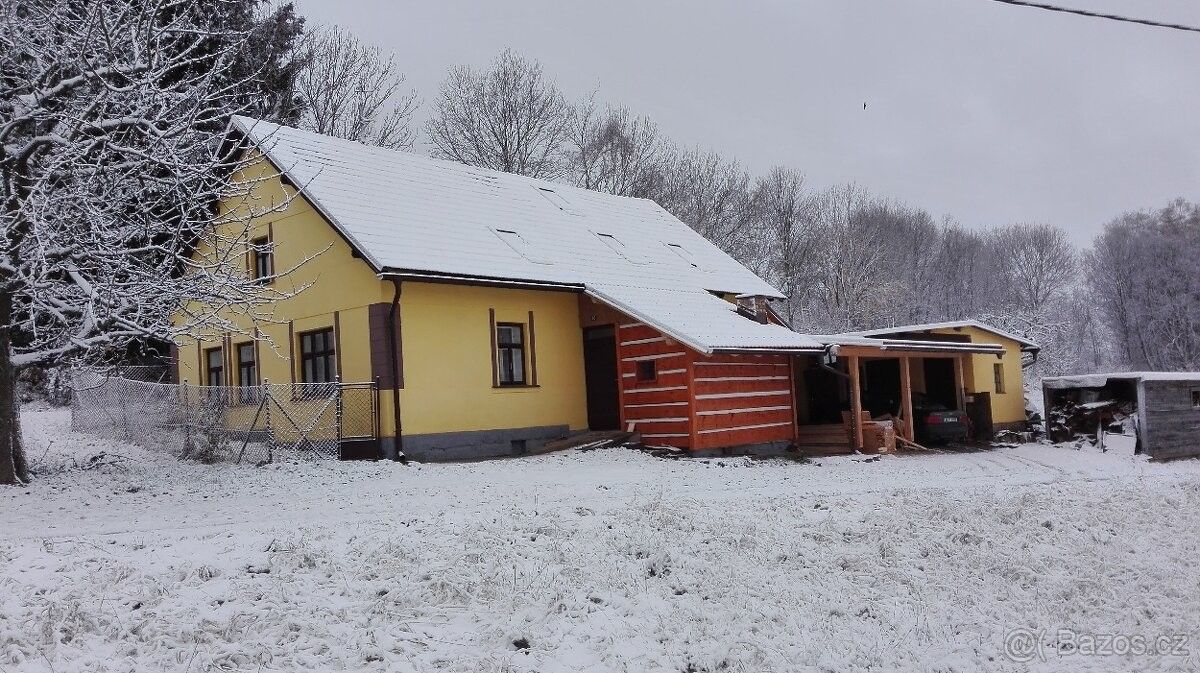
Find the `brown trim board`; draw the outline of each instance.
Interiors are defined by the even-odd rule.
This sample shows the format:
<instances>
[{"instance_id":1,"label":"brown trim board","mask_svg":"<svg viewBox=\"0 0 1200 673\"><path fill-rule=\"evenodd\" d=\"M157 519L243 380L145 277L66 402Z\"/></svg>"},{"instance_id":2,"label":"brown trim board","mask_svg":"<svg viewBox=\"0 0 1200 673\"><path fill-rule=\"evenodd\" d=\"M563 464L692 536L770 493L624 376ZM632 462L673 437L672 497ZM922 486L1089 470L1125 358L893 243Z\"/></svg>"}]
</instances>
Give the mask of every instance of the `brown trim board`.
<instances>
[{"instance_id":1,"label":"brown trim board","mask_svg":"<svg viewBox=\"0 0 1200 673\"><path fill-rule=\"evenodd\" d=\"M534 315L533 311L528 311L529 352L530 366L531 372L530 383L534 386L538 385L536 350L535 328Z\"/></svg>"},{"instance_id":2,"label":"brown trim board","mask_svg":"<svg viewBox=\"0 0 1200 673\"><path fill-rule=\"evenodd\" d=\"M491 352L492 384L494 388L499 386L499 379L497 355L497 342L496 325L495 308L489 308L489 324Z\"/></svg>"},{"instance_id":3,"label":"brown trim board","mask_svg":"<svg viewBox=\"0 0 1200 673\"><path fill-rule=\"evenodd\" d=\"M288 328L289 352L289 363L290 383L294 385L296 382L296 371L297 371L295 359L295 334L294 321L288 321Z\"/></svg>"},{"instance_id":4,"label":"brown trim board","mask_svg":"<svg viewBox=\"0 0 1200 673\"><path fill-rule=\"evenodd\" d=\"M341 336L340 319L340 311L334 311L333 318L334 345L335 353L335 365L336 369L335 376L336 380L341 380L343 375L342 362Z\"/></svg>"}]
</instances>

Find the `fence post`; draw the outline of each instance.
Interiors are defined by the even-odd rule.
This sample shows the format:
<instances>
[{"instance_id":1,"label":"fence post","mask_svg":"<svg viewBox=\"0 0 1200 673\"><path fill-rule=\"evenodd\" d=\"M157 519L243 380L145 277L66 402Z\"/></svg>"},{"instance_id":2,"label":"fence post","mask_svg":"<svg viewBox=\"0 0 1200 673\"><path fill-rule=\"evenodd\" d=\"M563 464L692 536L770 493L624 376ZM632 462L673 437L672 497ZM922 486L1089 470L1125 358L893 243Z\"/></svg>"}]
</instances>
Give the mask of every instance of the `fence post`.
<instances>
[{"instance_id":1,"label":"fence post","mask_svg":"<svg viewBox=\"0 0 1200 673\"><path fill-rule=\"evenodd\" d=\"M180 391L182 398L181 420L185 431L184 444L182 452L182 456L190 455L192 443L190 415L190 402L188 392L188 379L184 378L182 384Z\"/></svg>"},{"instance_id":2,"label":"fence post","mask_svg":"<svg viewBox=\"0 0 1200 673\"><path fill-rule=\"evenodd\" d=\"M71 431L78 431L80 427L76 418L82 415L78 400L80 387L79 378L76 374L76 368L71 366L69 373L71 384L71 399L70 403L71 417Z\"/></svg>"},{"instance_id":3,"label":"fence post","mask_svg":"<svg viewBox=\"0 0 1200 673\"><path fill-rule=\"evenodd\" d=\"M263 378L260 392L263 396L265 409L265 426L267 450L267 459L268 463L273 462L273 451L274 437L271 422L271 406L272 400L269 378Z\"/></svg>"},{"instance_id":4,"label":"fence post","mask_svg":"<svg viewBox=\"0 0 1200 673\"><path fill-rule=\"evenodd\" d=\"M376 376L374 380L372 399L372 412L373 430L376 442L382 452L381 424L380 417L381 404L380 397L380 377Z\"/></svg>"},{"instance_id":5,"label":"fence post","mask_svg":"<svg viewBox=\"0 0 1200 673\"><path fill-rule=\"evenodd\" d=\"M125 436L125 441L132 442L133 438L129 423L129 419L128 400L129 396L128 391L122 391L123 394L120 395L121 401L122 422ZM108 381L112 381L111 377Z\"/></svg>"},{"instance_id":6,"label":"fence post","mask_svg":"<svg viewBox=\"0 0 1200 673\"><path fill-rule=\"evenodd\" d=\"M340 374L336 374L334 383L335 387L335 418L337 450L339 459L341 459L342 441L343 404L342 389L340 378Z\"/></svg>"}]
</instances>

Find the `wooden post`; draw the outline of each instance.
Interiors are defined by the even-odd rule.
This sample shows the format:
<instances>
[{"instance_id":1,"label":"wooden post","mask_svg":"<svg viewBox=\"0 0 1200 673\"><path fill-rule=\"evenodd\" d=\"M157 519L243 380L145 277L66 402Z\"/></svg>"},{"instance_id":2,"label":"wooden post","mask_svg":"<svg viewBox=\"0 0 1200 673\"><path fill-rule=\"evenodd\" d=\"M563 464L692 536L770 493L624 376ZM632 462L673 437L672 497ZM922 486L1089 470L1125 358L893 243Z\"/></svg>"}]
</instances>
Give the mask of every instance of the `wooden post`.
<instances>
[{"instance_id":1,"label":"wooden post","mask_svg":"<svg viewBox=\"0 0 1200 673\"><path fill-rule=\"evenodd\" d=\"M956 397L959 411L966 411L965 388L965 380L962 356L954 356L954 362Z\"/></svg>"},{"instance_id":2,"label":"wooden post","mask_svg":"<svg viewBox=\"0 0 1200 673\"><path fill-rule=\"evenodd\" d=\"M859 356L851 355L846 358L850 377L851 413L854 441L854 450L862 451L864 443L864 434L862 420L861 379L859 368Z\"/></svg>"},{"instance_id":3,"label":"wooden post","mask_svg":"<svg viewBox=\"0 0 1200 673\"><path fill-rule=\"evenodd\" d=\"M903 429L906 439L911 442L915 442L915 422L912 401L911 359L905 355L900 358L902 407Z\"/></svg>"},{"instance_id":4,"label":"wooden post","mask_svg":"<svg viewBox=\"0 0 1200 673\"><path fill-rule=\"evenodd\" d=\"M788 377L789 389L789 398L791 406L792 436L792 440L793 446L798 440L799 434L798 430L799 426L798 419L798 402L796 394L796 388L797 384L796 379L797 372L796 367L796 360L798 356L789 356L788 361L789 373Z\"/></svg>"}]
</instances>

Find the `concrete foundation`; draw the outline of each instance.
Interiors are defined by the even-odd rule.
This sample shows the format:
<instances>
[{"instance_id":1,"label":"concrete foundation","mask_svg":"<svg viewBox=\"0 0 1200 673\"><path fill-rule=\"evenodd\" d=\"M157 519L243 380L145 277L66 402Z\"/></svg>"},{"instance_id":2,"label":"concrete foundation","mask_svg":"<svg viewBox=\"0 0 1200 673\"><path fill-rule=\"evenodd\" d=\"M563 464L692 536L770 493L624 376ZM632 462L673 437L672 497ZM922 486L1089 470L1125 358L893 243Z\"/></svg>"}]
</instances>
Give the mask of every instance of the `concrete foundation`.
<instances>
[{"instance_id":1,"label":"concrete foundation","mask_svg":"<svg viewBox=\"0 0 1200 673\"><path fill-rule=\"evenodd\" d=\"M570 432L568 425L552 425L535 427L413 435L404 435L403 440L404 453L408 459L427 462L462 461L517 456L536 450L548 442L569 436ZM384 457L394 459L396 455L395 438L385 436L380 443Z\"/></svg>"}]
</instances>

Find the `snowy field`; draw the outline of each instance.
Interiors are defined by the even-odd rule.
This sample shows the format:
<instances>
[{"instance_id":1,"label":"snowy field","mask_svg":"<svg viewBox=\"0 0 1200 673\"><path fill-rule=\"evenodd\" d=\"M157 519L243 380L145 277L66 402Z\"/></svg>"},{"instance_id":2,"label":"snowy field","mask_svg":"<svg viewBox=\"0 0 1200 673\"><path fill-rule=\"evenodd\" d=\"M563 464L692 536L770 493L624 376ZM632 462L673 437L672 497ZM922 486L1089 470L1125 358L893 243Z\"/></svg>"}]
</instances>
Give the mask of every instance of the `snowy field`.
<instances>
[{"instance_id":1,"label":"snowy field","mask_svg":"<svg viewBox=\"0 0 1200 673\"><path fill-rule=\"evenodd\" d=\"M1200 665L1200 460L1155 465L1127 454L1031 445L978 453L820 459L808 464L779 460L666 460L624 448L481 463L413 466L384 463L200 466L70 433L66 411L26 411L23 422L39 477L29 489L0 489L0 672L17 671L673 671L1196 671ZM1070 655L1054 648L1059 628L1090 636L1184 636L1191 641L1164 655ZM1005 655L1006 637L1019 628L1038 636L1030 663L1017 663Z\"/></svg>"}]
</instances>

